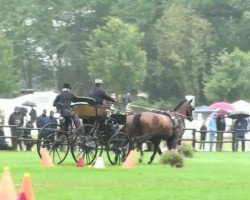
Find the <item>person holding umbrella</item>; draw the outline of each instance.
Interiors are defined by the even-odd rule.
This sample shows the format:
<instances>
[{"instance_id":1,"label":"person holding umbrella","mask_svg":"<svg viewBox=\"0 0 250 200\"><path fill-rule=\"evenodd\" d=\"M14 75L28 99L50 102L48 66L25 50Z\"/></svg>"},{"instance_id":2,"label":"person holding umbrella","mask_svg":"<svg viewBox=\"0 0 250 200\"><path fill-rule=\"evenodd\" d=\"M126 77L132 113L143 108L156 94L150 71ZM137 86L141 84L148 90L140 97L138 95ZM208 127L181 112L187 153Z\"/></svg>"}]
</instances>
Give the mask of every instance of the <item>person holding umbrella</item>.
<instances>
[{"instance_id":1,"label":"person holding umbrella","mask_svg":"<svg viewBox=\"0 0 250 200\"><path fill-rule=\"evenodd\" d=\"M226 126L225 115L223 110L220 110L218 115L216 119L217 131L218 131L217 133L217 137L216 150L218 151L222 151L223 143L223 133L225 130Z\"/></svg>"},{"instance_id":2,"label":"person holding umbrella","mask_svg":"<svg viewBox=\"0 0 250 200\"><path fill-rule=\"evenodd\" d=\"M238 151L239 142L241 141L242 143L242 152L246 151L245 150L245 135L247 132L248 127L248 123L247 120L246 120L244 115L238 115L238 117L235 122L234 125L235 136L234 151Z\"/></svg>"},{"instance_id":3,"label":"person holding umbrella","mask_svg":"<svg viewBox=\"0 0 250 200\"><path fill-rule=\"evenodd\" d=\"M216 121L217 115L214 111L208 118L207 123L207 131L209 134L210 149L208 150L212 151L214 142L215 142L216 138L217 126Z\"/></svg>"}]
</instances>

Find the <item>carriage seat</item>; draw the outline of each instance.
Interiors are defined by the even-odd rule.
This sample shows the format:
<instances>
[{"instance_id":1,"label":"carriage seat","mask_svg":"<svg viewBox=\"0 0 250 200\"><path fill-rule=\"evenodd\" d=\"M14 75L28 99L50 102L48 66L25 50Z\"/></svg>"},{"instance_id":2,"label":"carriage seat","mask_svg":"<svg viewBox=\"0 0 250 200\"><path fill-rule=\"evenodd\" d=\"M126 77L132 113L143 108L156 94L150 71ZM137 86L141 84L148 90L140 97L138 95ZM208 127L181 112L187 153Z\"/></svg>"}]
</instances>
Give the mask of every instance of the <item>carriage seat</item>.
<instances>
[{"instance_id":1,"label":"carriage seat","mask_svg":"<svg viewBox=\"0 0 250 200\"><path fill-rule=\"evenodd\" d=\"M97 105L95 99L87 97L80 97L78 101L74 102L73 107L74 112L78 114L78 116L82 118L91 117L107 117L108 111L107 112L108 108L109 107Z\"/></svg>"}]
</instances>

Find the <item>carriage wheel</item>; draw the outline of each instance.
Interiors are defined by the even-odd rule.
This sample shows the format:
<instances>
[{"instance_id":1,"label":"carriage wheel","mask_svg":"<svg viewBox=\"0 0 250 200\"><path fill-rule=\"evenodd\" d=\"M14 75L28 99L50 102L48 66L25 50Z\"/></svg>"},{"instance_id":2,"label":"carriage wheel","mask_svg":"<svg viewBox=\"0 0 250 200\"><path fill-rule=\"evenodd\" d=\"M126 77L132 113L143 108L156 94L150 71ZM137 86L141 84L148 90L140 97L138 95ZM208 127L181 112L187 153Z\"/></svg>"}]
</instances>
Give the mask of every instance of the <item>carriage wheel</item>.
<instances>
[{"instance_id":1,"label":"carriage wheel","mask_svg":"<svg viewBox=\"0 0 250 200\"><path fill-rule=\"evenodd\" d=\"M78 128L74 133L76 136L71 146L71 151L73 159L77 162L79 158L81 158L85 161L83 162L88 165L93 163L96 158L98 149L97 140L97 139L95 136L96 130L94 126L89 124L85 124L84 126Z\"/></svg>"},{"instance_id":2,"label":"carriage wheel","mask_svg":"<svg viewBox=\"0 0 250 200\"><path fill-rule=\"evenodd\" d=\"M129 153L132 148L132 142L130 138L124 133L120 132L115 133L110 139L108 143L107 151L107 155L109 160L112 165L120 164L125 161L125 160Z\"/></svg>"},{"instance_id":3,"label":"carriage wheel","mask_svg":"<svg viewBox=\"0 0 250 200\"><path fill-rule=\"evenodd\" d=\"M69 151L69 142L67 134L61 131L61 127L57 124L47 124L40 130L37 141L37 151L40 158L41 158L41 149L45 147L48 151L51 157L52 157L53 163L58 164L62 163L66 158Z\"/></svg>"}]
</instances>

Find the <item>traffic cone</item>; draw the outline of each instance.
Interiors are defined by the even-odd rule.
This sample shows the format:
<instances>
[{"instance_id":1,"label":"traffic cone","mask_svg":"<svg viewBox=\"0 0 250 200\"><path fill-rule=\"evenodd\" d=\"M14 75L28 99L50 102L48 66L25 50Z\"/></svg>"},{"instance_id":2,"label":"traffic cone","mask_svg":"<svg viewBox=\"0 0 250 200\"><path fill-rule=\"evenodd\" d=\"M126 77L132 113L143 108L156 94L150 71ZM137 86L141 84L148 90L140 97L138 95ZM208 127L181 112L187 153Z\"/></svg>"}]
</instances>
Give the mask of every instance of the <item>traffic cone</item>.
<instances>
[{"instance_id":1,"label":"traffic cone","mask_svg":"<svg viewBox=\"0 0 250 200\"><path fill-rule=\"evenodd\" d=\"M130 169L134 167L135 167L136 163L136 152L135 150L131 150L128 156L122 166L122 168Z\"/></svg>"},{"instance_id":2,"label":"traffic cone","mask_svg":"<svg viewBox=\"0 0 250 200\"><path fill-rule=\"evenodd\" d=\"M84 167L84 162L83 158L79 158L77 161L76 166L82 168L80 167Z\"/></svg>"},{"instance_id":3,"label":"traffic cone","mask_svg":"<svg viewBox=\"0 0 250 200\"><path fill-rule=\"evenodd\" d=\"M35 199L33 189L31 182L30 175L29 173L25 173L23 177L23 180L19 190L19 196L20 200L33 200Z\"/></svg>"},{"instance_id":4,"label":"traffic cone","mask_svg":"<svg viewBox=\"0 0 250 200\"><path fill-rule=\"evenodd\" d=\"M99 169L104 169L105 168L103 158L102 157L98 157L95 163L94 168Z\"/></svg>"},{"instance_id":5,"label":"traffic cone","mask_svg":"<svg viewBox=\"0 0 250 200\"><path fill-rule=\"evenodd\" d=\"M3 200L15 200L17 199L17 195L14 184L13 180L10 173L9 167L4 167L4 171L2 177L1 176L0 189L0 199Z\"/></svg>"},{"instance_id":6,"label":"traffic cone","mask_svg":"<svg viewBox=\"0 0 250 200\"><path fill-rule=\"evenodd\" d=\"M44 167L54 167L54 164L49 154L47 149L46 148L42 148L41 151L41 165Z\"/></svg>"},{"instance_id":7,"label":"traffic cone","mask_svg":"<svg viewBox=\"0 0 250 200\"><path fill-rule=\"evenodd\" d=\"M17 200L27 200L25 193L21 192L23 193L19 193L18 198Z\"/></svg>"}]
</instances>

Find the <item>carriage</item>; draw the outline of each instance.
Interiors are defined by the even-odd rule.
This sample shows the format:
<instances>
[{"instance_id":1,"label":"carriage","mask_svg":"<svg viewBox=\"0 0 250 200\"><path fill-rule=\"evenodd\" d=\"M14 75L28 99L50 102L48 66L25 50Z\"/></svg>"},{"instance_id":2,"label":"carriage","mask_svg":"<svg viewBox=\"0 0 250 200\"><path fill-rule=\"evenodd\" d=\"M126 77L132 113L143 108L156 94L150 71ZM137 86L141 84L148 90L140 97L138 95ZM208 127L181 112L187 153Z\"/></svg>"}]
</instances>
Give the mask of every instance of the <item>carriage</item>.
<instances>
[{"instance_id":1,"label":"carriage","mask_svg":"<svg viewBox=\"0 0 250 200\"><path fill-rule=\"evenodd\" d=\"M95 105L95 101L90 98L85 98L84 101L74 103L72 106L75 113L82 119L83 125L82 125L76 129L73 122L71 122L67 130L63 130L64 118L60 117L60 124L47 124L40 130L37 143L37 152L41 158L41 148L47 148L49 153L51 156L54 163L59 164L65 160L69 152L71 152L73 159L77 162L80 158L84 159L86 165L92 164L105 150L107 153L107 157L112 165L120 164L125 161L126 158L132 148L132 142L128 135L118 130L126 123L126 115L120 114L111 114L108 107Z\"/></svg>"}]
</instances>

